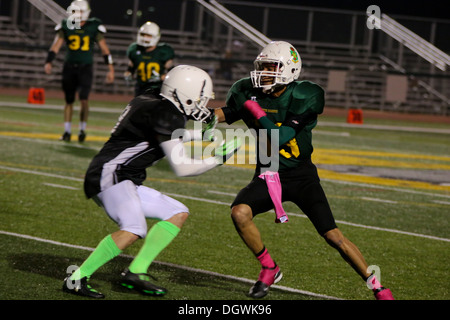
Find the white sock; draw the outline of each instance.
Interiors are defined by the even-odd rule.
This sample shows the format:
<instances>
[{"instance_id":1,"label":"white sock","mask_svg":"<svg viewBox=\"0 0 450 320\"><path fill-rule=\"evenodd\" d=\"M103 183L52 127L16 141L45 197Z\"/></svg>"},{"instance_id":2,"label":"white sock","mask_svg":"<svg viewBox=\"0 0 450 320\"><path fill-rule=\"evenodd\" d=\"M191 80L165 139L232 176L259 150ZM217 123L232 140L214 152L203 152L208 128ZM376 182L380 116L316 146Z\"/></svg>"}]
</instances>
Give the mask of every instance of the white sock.
<instances>
[{"instance_id":1,"label":"white sock","mask_svg":"<svg viewBox=\"0 0 450 320\"><path fill-rule=\"evenodd\" d=\"M64 126L65 132L71 133L71 122L64 122Z\"/></svg>"},{"instance_id":2,"label":"white sock","mask_svg":"<svg viewBox=\"0 0 450 320\"><path fill-rule=\"evenodd\" d=\"M86 128L87 122L83 121L79 123L79 127L80 131L83 130L83 132Z\"/></svg>"}]
</instances>

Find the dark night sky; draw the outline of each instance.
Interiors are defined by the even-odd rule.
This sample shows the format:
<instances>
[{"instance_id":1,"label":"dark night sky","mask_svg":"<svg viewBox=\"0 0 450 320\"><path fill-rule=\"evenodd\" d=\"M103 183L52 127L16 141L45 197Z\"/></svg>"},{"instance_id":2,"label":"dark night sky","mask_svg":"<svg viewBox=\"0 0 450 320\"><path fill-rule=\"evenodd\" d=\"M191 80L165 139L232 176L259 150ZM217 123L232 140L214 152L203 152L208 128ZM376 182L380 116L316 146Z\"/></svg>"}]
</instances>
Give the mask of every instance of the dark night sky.
<instances>
[{"instance_id":1,"label":"dark night sky","mask_svg":"<svg viewBox=\"0 0 450 320\"><path fill-rule=\"evenodd\" d=\"M387 0L317 0L265 0L268 2L283 4L288 4L305 6L344 9L361 11L365 11L369 5L378 5L380 8L382 13L393 15L410 15L431 18L450 19L450 14L448 2L435 0L421 1Z\"/></svg>"}]
</instances>

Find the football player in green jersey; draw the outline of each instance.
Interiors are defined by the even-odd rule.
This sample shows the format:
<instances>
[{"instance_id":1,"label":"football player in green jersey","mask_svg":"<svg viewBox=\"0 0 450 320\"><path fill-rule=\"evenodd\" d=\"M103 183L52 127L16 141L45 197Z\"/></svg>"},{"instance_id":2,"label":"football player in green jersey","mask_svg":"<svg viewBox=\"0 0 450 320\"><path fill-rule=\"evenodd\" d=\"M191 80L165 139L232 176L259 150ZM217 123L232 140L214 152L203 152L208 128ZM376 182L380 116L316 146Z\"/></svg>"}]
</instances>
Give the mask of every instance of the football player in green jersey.
<instances>
[{"instance_id":1,"label":"football player in green jersey","mask_svg":"<svg viewBox=\"0 0 450 320\"><path fill-rule=\"evenodd\" d=\"M226 101L226 106L215 111L215 119L211 119L210 123L225 122L229 124L242 119L248 127L256 130L259 141L264 129L271 140L272 151L276 145L278 157L271 163L264 163L258 150L256 171L252 181L239 192L231 206L231 216L236 229L243 241L261 263L261 271L258 279L249 292L250 296L257 298L264 297L272 284L281 280L282 274L278 265L274 262L262 240L260 232L253 221L252 217L275 208L276 222L280 223L287 222L288 218L282 207L282 202L290 201L296 204L309 218L318 232L354 269L374 292L376 299L393 299L391 291L381 286L375 275L369 272L367 263L358 248L344 236L337 226L325 194L321 186L316 167L311 161L311 155L313 151L312 140L312 129L317 125L317 116L322 113L324 106L324 90L316 84L308 81L296 81L301 71L301 59L296 49L289 43L282 41L276 41L270 43L263 49L254 62L255 70L250 73L251 77L239 80L230 88ZM257 147L261 146L258 141Z\"/></svg>"},{"instance_id":2,"label":"football player in green jersey","mask_svg":"<svg viewBox=\"0 0 450 320\"><path fill-rule=\"evenodd\" d=\"M142 25L137 34L137 41L131 44L127 51L127 56L129 60L128 68L124 75L126 81L130 82L136 70L135 96L142 94L149 89L153 89L156 94L159 90L167 72L173 67L174 51L172 47L165 43L159 43L161 35L159 26L155 23L149 21Z\"/></svg>"},{"instance_id":3,"label":"football player in green jersey","mask_svg":"<svg viewBox=\"0 0 450 320\"><path fill-rule=\"evenodd\" d=\"M105 61L108 66L109 70L106 77L106 83L112 83L114 80L114 70L112 57L109 49L106 43L105 37L106 29L100 20L96 18L89 18L90 12L90 7L88 2L84 0L74 0L68 10L70 17L67 19L63 19L62 23L57 25L55 29L57 33L49 51L45 65L45 72L50 75L52 71L52 62L64 43L67 45L67 51L63 68L62 77L62 87L65 95L64 122L65 131L60 139L69 142L71 139L71 126L73 107L77 90L79 91L79 97L81 104L78 142L83 142L86 137L86 126L89 112L88 99L92 85L93 75L93 56L96 42L98 44Z\"/></svg>"}]
</instances>

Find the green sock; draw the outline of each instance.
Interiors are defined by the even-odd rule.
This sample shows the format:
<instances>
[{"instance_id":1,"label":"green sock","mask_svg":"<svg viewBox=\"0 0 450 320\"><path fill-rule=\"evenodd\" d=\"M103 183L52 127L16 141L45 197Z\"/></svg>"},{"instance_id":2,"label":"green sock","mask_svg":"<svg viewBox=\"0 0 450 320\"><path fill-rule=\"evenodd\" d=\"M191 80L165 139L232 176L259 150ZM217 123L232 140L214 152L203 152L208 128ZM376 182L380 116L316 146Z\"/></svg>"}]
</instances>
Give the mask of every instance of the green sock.
<instances>
[{"instance_id":1,"label":"green sock","mask_svg":"<svg viewBox=\"0 0 450 320\"><path fill-rule=\"evenodd\" d=\"M108 235L100 242L96 248L77 270L71 275L70 279L75 281L87 276L88 277L92 275L96 270L121 253L121 250L117 246L111 236L112 235Z\"/></svg>"},{"instance_id":2,"label":"green sock","mask_svg":"<svg viewBox=\"0 0 450 320\"><path fill-rule=\"evenodd\" d=\"M138 254L129 266L129 270L133 273L147 273L149 267L152 262L161 251L168 246L173 239L179 234L180 228L169 222L165 221L160 221L151 228L145 240L144 244Z\"/></svg>"}]
</instances>

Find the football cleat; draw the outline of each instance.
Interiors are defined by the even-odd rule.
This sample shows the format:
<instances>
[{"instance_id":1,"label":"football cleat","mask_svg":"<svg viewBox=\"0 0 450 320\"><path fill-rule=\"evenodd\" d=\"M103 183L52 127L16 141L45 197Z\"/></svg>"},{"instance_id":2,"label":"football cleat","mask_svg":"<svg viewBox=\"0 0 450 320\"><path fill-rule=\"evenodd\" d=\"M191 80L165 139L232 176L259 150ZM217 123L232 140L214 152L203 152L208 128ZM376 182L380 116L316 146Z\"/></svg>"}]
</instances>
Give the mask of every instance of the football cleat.
<instances>
[{"instance_id":1,"label":"football cleat","mask_svg":"<svg viewBox=\"0 0 450 320\"><path fill-rule=\"evenodd\" d=\"M65 280L64 278L63 291L65 292L77 295L82 296L99 299L106 297L101 293L92 288L88 283L89 278L85 277L84 277L77 281L73 281L69 279L69 275Z\"/></svg>"},{"instance_id":2,"label":"football cleat","mask_svg":"<svg viewBox=\"0 0 450 320\"><path fill-rule=\"evenodd\" d=\"M168 292L165 288L152 284L149 280L151 276L143 273L137 274L131 272L127 269L120 275L122 276L121 285L129 289L133 289L145 295L161 296L166 294Z\"/></svg>"},{"instance_id":3,"label":"football cleat","mask_svg":"<svg viewBox=\"0 0 450 320\"><path fill-rule=\"evenodd\" d=\"M71 134L68 132L64 132L60 139L58 140L63 141L70 142L71 140Z\"/></svg>"},{"instance_id":4,"label":"football cleat","mask_svg":"<svg viewBox=\"0 0 450 320\"><path fill-rule=\"evenodd\" d=\"M282 278L282 273L277 265L272 268L262 267L258 280L252 287L249 292L249 295L253 298L261 298L267 295L269 291L269 287L273 284L279 282Z\"/></svg>"},{"instance_id":5,"label":"football cleat","mask_svg":"<svg viewBox=\"0 0 450 320\"><path fill-rule=\"evenodd\" d=\"M394 300L394 298L390 289L382 287L378 288L379 289L374 290L374 293L376 300Z\"/></svg>"},{"instance_id":6,"label":"football cleat","mask_svg":"<svg viewBox=\"0 0 450 320\"><path fill-rule=\"evenodd\" d=\"M85 141L86 137L86 134L84 130L80 130L78 137L78 140L80 143Z\"/></svg>"}]
</instances>

